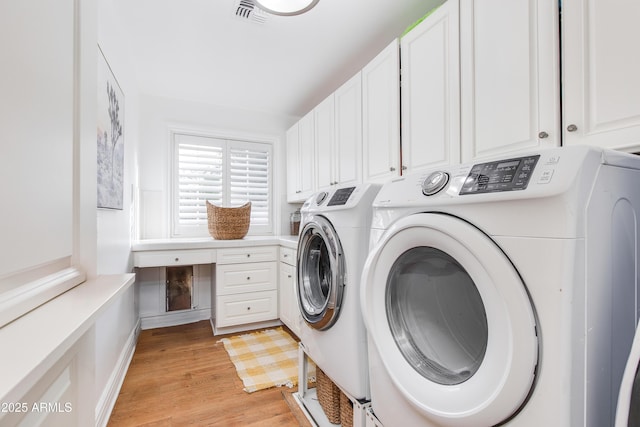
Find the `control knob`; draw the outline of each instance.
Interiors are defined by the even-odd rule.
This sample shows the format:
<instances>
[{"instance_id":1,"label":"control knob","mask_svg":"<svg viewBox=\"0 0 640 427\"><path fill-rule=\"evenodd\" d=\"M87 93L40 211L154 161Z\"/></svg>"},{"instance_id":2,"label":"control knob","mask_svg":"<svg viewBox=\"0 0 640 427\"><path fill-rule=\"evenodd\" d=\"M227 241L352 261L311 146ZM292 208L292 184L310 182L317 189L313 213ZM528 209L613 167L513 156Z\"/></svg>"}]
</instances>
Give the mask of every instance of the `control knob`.
<instances>
[{"instance_id":1,"label":"control knob","mask_svg":"<svg viewBox=\"0 0 640 427\"><path fill-rule=\"evenodd\" d=\"M327 198L328 194L327 192L319 192L317 196L315 202L316 200L316 205L318 205L318 206Z\"/></svg>"},{"instance_id":2,"label":"control knob","mask_svg":"<svg viewBox=\"0 0 640 427\"><path fill-rule=\"evenodd\" d=\"M443 189L447 184L449 180L449 174L443 171L437 171L433 172L426 177L422 184L422 191L424 195L429 196L434 195Z\"/></svg>"}]
</instances>

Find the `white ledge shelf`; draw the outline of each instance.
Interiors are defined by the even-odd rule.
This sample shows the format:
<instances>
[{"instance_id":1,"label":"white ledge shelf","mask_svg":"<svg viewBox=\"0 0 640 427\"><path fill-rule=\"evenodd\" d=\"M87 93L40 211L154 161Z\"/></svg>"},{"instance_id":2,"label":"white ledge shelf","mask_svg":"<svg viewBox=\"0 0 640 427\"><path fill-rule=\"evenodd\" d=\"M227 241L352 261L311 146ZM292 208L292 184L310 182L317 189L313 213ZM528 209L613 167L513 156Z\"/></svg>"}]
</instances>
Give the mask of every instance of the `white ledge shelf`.
<instances>
[{"instance_id":1,"label":"white ledge shelf","mask_svg":"<svg viewBox=\"0 0 640 427\"><path fill-rule=\"evenodd\" d=\"M0 401L5 402L19 401L30 389L58 360L95 322L98 315L118 296L134 283L135 274L101 276L85 282L62 294L1 328L0 329L0 342L3 346L0 355Z\"/></svg>"}]
</instances>

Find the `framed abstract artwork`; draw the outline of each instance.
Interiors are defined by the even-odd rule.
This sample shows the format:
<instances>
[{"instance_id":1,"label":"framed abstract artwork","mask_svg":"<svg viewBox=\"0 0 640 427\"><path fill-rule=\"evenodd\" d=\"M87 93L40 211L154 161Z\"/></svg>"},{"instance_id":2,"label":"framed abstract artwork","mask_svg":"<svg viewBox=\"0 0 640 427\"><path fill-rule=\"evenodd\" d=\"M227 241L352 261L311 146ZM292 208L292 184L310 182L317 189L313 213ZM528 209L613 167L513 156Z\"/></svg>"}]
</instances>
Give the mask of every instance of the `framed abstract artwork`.
<instances>
[{"instance_id":1,"label":"framed abstract artwork","mask_svg":"<svg viewBox=\"0 0 640 427\"><path fill-rule=\"evenodd\" d=\"M97 114L97 208L123 209L124 150L124 95L102 51L98 45L98 73Z\"/></svg>"}]
</instances>

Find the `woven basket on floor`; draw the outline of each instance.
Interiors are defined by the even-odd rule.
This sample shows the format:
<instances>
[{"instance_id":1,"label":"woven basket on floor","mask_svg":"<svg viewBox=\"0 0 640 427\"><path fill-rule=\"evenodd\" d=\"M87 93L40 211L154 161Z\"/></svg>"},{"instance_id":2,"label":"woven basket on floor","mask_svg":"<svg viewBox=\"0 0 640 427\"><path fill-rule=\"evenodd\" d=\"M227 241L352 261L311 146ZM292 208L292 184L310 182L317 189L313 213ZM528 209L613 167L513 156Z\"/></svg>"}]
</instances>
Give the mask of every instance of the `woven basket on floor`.
<instances>
[{"instance_id":1,"label":"woven basket on floor","mask_svg":"<svg viewBox=\"0 0 640 427\"><path fill-rule=\"evenodd\" d=\"M340 422L342 427L353 427L353 404L351 401L344 393L340 392Z\"/></svg>"},{"instance_id":2,"label":"woven basket on floor","mask_svg":"<svg viewBox=\"0 0 640 427\"><path fill-rule=\"evenodd\" d=\"M208 226L209 232L214 239L224 240L241 239L247 234L250 224L251 202L238 207L224 207L216 206L208 201L206 202L207 210Z\"/></svg>"},{"instance_id":3,"label":"woven basket on floor","mask_svg":"<svg viewBox=\"0 0 640 427\"><path fill-rule=\"evenodd\" d=\"M322 370L316 366L316 388L318 401L329 421L333 424L340 424L340 397L341 391Z\"/></svg>"}]
</instances>

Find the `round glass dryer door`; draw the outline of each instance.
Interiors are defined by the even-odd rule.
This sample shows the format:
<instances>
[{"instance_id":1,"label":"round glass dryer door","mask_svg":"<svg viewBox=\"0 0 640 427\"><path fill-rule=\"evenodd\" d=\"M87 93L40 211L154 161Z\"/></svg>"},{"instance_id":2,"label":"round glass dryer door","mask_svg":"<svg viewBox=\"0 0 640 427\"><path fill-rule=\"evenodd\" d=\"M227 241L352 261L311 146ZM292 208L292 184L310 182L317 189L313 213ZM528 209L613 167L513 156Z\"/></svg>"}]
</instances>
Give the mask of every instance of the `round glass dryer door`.
<instances>
[{"instance_id":1,"label":"round glass dryer door","mask_svg":"<svg viewBox=\"0 0 640 427\"><path fill-rule=\"evenodd\" d=\"M464 220L448 215L433 213L422 213L403 218L390 227L369 255L362 276L362 303L363 317L373 345L395 386L416 409L435 424L445 426L490 426L499 424L514 415L525 403L533 387L538 357L538 342L534 310L525 286L511 262L492 239Z\"/></svg>"},{"instance_id":2,"label":"round glass dryer door","mask_svg":"<svg viewBox=\"0 0 640 427\"><path fill-rule=\"evenodd\" d=\"M305 225L301 232L298 247L297 262L298 270L297 293L298 303L303 318L307 324L316 329L323 330L330 328L336 321L339 315L343 296L345 268L342 247L336 232L330 222L322 216L313 216Z\"/></svg>"},{"instance_id":3,"label":"round glass dryer door","mask_svg":"<svg viewBox=\"0 0 640 427\"><path fill-rule=\"evenodd\" d=\"M486 351L488 336L487 319L481 297L471 277L457 261L446 253L436 248L422 246L410 249L401 255L392 266L386 284L386 312L391 331L398 348L405 358L418 373L429 380L442 385L455 385L465 382L474 375L481 365Z\"/></svg>"}]
</instances>

